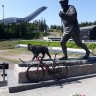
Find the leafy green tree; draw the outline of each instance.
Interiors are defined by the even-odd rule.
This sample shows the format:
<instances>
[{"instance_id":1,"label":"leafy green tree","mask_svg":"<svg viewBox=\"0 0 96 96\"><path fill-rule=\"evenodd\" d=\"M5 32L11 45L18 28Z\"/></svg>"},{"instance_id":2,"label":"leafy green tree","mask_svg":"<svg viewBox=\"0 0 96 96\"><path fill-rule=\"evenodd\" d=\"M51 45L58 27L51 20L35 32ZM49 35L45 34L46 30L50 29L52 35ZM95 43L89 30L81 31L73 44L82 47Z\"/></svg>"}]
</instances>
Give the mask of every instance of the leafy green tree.
<instances>
[{"instance_id":1,"label":"leafy green tree","mask_svg":"<svg viewBox=\"0 0 96 96\"><path fill-rule=\"evenodd\" d=\"M4 23L1 23L0 26L0 38L3 39L5 35L5 27Z\"/></svg>"}]
</instances>

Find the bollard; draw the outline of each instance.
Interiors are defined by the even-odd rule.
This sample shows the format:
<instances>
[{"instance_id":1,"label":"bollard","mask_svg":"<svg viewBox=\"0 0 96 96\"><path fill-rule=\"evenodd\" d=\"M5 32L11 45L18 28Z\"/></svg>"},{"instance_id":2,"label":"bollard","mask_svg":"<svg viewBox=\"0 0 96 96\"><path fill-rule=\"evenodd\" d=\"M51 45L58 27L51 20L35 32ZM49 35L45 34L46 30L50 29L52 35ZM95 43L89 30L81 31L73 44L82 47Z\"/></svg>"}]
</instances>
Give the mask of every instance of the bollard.
<instances>
[{"instance_id":1,"label":"bollard","mask_svg":"<svg viewBox=\"0 0 96 96\"><path fill-rule=\"evenodd\" d=\"M3 66L3 75L2 73L3 77L3 81L5 81L5 70Z\"/></svg>"},{"instance_id":2,"label":"bollard","mask_svg":"<svg viewBox=\"0 0 96 96\"><path fill-rule=\"evenodd\" d=\"M5 69L8 69L9 68L9 64L4 62L3 64L0 64L0 69L3 70L3 75L2 73L3 81L5 81L5 76L7 76L7 74L5 74Z\"/></svg>"}]
</instances>

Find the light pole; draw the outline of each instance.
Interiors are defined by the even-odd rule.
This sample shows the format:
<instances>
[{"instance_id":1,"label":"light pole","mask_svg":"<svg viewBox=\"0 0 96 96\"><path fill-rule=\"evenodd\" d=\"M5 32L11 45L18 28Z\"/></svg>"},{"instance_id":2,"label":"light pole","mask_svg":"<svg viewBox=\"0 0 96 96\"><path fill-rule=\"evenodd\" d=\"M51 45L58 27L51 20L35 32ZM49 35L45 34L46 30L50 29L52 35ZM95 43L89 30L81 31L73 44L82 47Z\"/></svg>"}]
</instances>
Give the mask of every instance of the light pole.
<instances>
[{"instance_id":1,"label":"light pole","mask_svg":"<svg viewBox=\"0 0 96 96\"><path fill-rule=\"evenodd\" d=\"M2 5L3 9L3 22L4 20L4 5Z\"/></svg>"}]
</instances>

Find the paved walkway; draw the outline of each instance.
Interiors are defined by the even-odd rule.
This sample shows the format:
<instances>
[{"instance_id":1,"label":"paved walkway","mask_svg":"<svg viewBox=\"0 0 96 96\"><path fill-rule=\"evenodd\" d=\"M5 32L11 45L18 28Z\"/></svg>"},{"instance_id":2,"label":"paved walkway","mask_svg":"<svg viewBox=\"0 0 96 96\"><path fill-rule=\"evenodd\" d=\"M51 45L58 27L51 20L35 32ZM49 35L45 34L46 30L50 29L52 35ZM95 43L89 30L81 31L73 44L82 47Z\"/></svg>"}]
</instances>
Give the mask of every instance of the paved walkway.
<instances>
[{"instance_id":1,"label":"paved walkway","mask_svg":"<svg viewBox=\"0 0 96 96\"><path fill-rule=\"evenodd\" d=\"M63 85L57 85L45 87L36 89L29 90L21 92L15 93L9 93L8 90L8 86L0 86L0 96L72 96L72 94L78 93L85 94L85 96L96 96L96 77L92 77L94 78L89 78L76 81L62 84ZM2 78L0 75L0 85L3 85L1 84L2 82ZM13 69L13 65L12 66L11 64L10 69Z\"/></svg>"},{"instance_id":2,"label":"paved walkway","mask_svg":"<svg viewBox=\"0 0 96 96\"><path fill-rule=\"evenodd\" d=\"M72 94L78 93L85 94L85 96L96 96L96 77L92 77L94 78L90 78L76 81L67 83L61 85L57 85L45 87L36 89L29 90L21 92L15 93L8 93L8 89L6 85L6 87L0 87L0 96L72 96Z\"/></svg>"}]
</instances>

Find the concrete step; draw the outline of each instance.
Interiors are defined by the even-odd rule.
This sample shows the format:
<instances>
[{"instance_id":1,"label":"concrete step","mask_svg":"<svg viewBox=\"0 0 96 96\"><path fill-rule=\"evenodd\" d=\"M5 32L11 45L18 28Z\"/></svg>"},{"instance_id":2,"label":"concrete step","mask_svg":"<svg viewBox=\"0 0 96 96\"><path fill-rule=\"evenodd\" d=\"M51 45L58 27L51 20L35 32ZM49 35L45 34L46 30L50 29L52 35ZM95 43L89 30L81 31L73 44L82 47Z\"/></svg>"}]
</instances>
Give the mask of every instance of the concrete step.
<instances>
[{"instance_id":1,"label":"concrete step","mask_svg":"<svg viewBox=\"0 0 96 96\"><path fill-rule=\"evenodd\" d=\"M62 86L63 83L66 83L79 80L82 79L91 78L92 77L96 77L96 73L92 74L85 75L81 76L72 77L60 80L59 81L53 80L44 81L36 83L18 83L14 74L13 70L9 70L8 73L8 85L9 93L14 93L24 91L33 89L38 88L50 86L54 85L58 85L57 84Z\"/></svg>"},{"instance_id":2,"label":"concrete step","mask_svg":"<svg viewBox=\"0 0 96 96\"><path fill-rule=\"evenodd\" d=\"M47 73L46 76L44 80L45 81L43 81L36 83L29 83L28 79L26 77L26 73L27 67L20 67L17 63L14 67L14 70L8 70L8 81L9 93L18 92L27 90L31 89L38 88L42 87L56 84L61 83L59 84L69 82L75 80L83 79L93 77L91 76L96 76L96 63L94 62L93 61L95 60L91 59L94 60L91 62L93 63L81 64L77 64L73 65L75 64L71 65L69 63L68 69L68 73L67 78L65 78L59 81L53 80L52 79ZM96 61L96 58L95 59Z\"/></svg>"}]
</instances>

